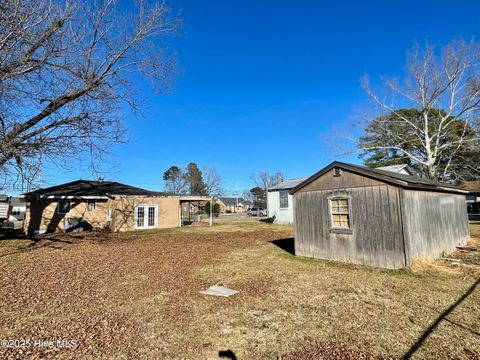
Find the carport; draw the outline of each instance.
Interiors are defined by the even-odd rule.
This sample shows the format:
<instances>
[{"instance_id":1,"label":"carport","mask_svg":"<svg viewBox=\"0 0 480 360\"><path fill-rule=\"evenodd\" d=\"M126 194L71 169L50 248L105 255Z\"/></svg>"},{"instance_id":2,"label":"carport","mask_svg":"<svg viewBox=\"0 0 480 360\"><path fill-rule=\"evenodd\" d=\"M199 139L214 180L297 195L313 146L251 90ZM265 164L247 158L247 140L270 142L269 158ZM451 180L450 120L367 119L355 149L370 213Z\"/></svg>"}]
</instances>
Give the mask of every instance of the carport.
<instances>
[{"instance_id":1,"label":"carport","mask_svg":"<svg viewBox=\"0 0 480 360\"><path fill-rule=\"evenodd\" d=\"M180 210L179 208L180 216L180 222L181 226L190 225L198 220L197 215L199 210L203 210L206 204L210 199L204 196L181 196L180 199Z\"/></svg>"}]
</instances>

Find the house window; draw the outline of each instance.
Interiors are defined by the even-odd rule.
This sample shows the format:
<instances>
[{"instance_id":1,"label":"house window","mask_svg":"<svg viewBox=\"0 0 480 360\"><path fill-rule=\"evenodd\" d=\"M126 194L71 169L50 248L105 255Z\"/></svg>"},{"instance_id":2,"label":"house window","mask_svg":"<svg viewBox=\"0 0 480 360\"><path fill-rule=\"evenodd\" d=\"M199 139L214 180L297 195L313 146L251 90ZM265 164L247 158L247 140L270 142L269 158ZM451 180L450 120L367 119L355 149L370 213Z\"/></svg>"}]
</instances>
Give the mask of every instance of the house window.
<instances>
[{"instance_id":1,"label":"house window","mask_svg":"<svg viewBox=\"0 0 480 360\"><path fill-rule=\"evenodd\" d=\"M155 228L157 225L157 207L152 205L138 205L135 209L135 228Z\"/></svg>"},{"instance_id":2,"label":"house window","mask_svg":"<svg viewBox=\"0 0 480 360\"><path fill-rule=\"evenodd\" d=\"M87 200L87 210L90 212L92 212L96 210L96 201L94 200Z\"/></svg>"},{"instance_id":3,"label":"house window","mask_svg":"<svg viewBox=\"0 0 480 360\"><path fill-rule=\"evenodd\" d=\"M280 204L280 208L288 208L289 204L288 203L288 191L286 190L280 190L279 192Z\"/></svg>"},{"instance_id":4,"label":"house window","mask_svg":"<svg viewBox=\"0 0 480 360\"><path fill-rule=\"evenodd\" d=\"M58 214L66 214L70 211L71 207L71 205L70 201L59 201L58 206Z\"/></svg>"},{"instance_id":5,"label":"house window","mask_svg":"<svg viewBox=\"0 0 480 360\"><path fill-rule=\"evenodd\" d=\"M350 230L351 228L350 202L350 198L330 198L331 226L332 229Z\"/></svg>"}]
</instances>

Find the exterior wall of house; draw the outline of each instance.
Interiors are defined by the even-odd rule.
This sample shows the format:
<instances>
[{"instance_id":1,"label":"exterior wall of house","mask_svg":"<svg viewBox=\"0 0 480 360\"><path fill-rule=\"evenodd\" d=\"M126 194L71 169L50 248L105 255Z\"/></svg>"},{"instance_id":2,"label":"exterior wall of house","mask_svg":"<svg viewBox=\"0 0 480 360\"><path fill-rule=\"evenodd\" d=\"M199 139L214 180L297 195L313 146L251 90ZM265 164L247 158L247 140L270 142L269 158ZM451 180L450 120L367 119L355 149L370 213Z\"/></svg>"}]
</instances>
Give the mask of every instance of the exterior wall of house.
<instances>
[{"instance_id":1,"label":"exterior wall of house","mask_svg":"<svg viewBox=\"0 0 480 360\"><path fill-rule=\"evenodd\" d=\"M37 232L49 232L64 231L65 227L65 219L71 217L81 217L94 228L100 228L107 222L107 209L110 203L106 201L97 201L95 211L88 211L87 205L87 201L71 201L71 206L70 211L66 214L58 214L58 201L41 201L41 202L28 203L25 218L24 226L27 233L31 234Z\"/></svg>"},{"instance_id":2,"label":"exterior wall of house","mask_svg":"<svg viewBox=\"0 0 480 360\"><path fill-rule=\"evenodd\" d=\"M23 221L25 217L26 207L27 206L24 205L20 206L12 206L11 209L9 217L10 222L11 221Z\"/></svg>"},{"instance_id":3,"label":"exterior wall of house","mask_svg":"<svg viewBox=\"0 0 480 360\"><path fill-rule=\"evenodd\" d=\"M117 196L116 199L111 201L112 216L111 227L113 231L129 231L137 229L134 223L135 217L135 207L138 205L152 205L157 207L157 228L165 228L180 227L180 199L177 197L157 197L135 196Z\"/></svg>"},{"instance_id":4,"label":"exterior wall of house","mask_svg":"<svg viewBox=\"0 0 480 360\"><path fill-rule=\"evenodd\" d=\"M240 202L239 202L238 206L230 205L225 204L221 199L219 199L215 202L220 205L220 212L223 213L244 213L248 210L248 206Z\"/></svg>"},{"instance_id":5,"label":"exterior wall of house","mask_svg":"<svg viewBox=\"0 0 480 360\"><path fill-rule=\"evenodd\" d=\"M180 226L180 213L179 211L180 201L178 197L157 197L135 196L117 196L115 199L96 201L96 207L94 211L88 211L87 200L71 201L71 210L66 214L58 214L58 201L48 201L29 203L27 206L26 216L24 226L27 233L65 231L65 219L72 217L81 217L94 228L102 228L110 222L109 226L114 231L130 231L136 229L135 222L135 206L140 205L152 205L157 207L157 217L156 228L168 228Z\"/></svg>"},{"instance_id":6,"label":"exterior wall of house","mask_svg":"<svg viewBox=\"0 0 480 360\"><path fill-rule=\"evenodd\" d=\"M220 205L220 212L222 213L226 213L228 209L227 205L222 201L219 198L215 203Z\"/></svg>"},{"instance_id":7,"label":"exterior wall of house","mask_svg":"<svg viewBox=\"0 0 480 360\"><path fill-rule=\"evenodd\" d=\"M293 204L293 199L292 195L288 194L288 208L280 208L280 191L269 191L267 195L268 212L268 216L271 217L275 216L275 223L282 224L293 224L294 219Z\"/></svg>"},{"instance_id":8,"label":"exterior wall of house","mask_svg":"<svg viewBox=\"0 0 480 360\"><path fill-rule=\"evenodd\" d=\"M465 204L466 200L465 195L457 194L411 190L403 190L404 229L406 242L410 258L414 258L418 257L428 259L434 259L442 256L443 252L447 253L455 251L457 245L465 245L469 237L468 217Z\"/></svg>"},{"instance_id":9,"label":"exterior wall of house","mask_svg":"<svg viewBox=\"0 0 480 360\"><path fill-rule=\"evenodd\" d=\"M340 177L334 177L332 172L327 173L293 194L294 203L295 255L353 263L376 267L396 269L407 266L404 246L400 202L400 189L396 187L362 176L343 170ZM335 196L348 197L350 204L350 231L341 232L331 229L330 209L329 198Z\"/></svg>"}]
</instances>

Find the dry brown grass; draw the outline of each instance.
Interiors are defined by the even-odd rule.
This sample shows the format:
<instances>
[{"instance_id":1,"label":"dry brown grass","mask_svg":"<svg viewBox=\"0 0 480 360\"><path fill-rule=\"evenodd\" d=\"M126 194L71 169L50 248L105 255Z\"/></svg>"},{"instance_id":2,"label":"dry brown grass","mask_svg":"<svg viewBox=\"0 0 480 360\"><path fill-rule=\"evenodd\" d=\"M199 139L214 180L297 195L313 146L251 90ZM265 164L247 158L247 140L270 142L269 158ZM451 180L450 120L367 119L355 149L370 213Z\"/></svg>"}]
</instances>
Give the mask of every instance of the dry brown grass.
<instances>
[{"instance_id":1,"label":"dry brown grass","mask_svg":"<svg viewBox=\"0 0 480 360\"><path fill-rule=\"evenodd\" d=\"M203 227L119 234L81 234L42 239L34 244L27 240L7 241L0 243L0 338L74 338L80 342L76 350L32 350L23 357L152 358L216 359L219 351L230 349L241 359L285 358L292 359L401 357L437 318L479 278L480 270L441 263L426 263L411 271L386 271L295 257L269 241L277 239L288 239L293 235L290 227L259 224L250 221ZM476 289L440 323L415 354L416 358L480 358L480 290ZM205 297L198 292L215 283L221 283L241 291L239 295L229 298ZM19 357L18 350L2 348L0 356ZM472 227L472 236L480 236L479 229Z\"/></svg>"}]
</instances>

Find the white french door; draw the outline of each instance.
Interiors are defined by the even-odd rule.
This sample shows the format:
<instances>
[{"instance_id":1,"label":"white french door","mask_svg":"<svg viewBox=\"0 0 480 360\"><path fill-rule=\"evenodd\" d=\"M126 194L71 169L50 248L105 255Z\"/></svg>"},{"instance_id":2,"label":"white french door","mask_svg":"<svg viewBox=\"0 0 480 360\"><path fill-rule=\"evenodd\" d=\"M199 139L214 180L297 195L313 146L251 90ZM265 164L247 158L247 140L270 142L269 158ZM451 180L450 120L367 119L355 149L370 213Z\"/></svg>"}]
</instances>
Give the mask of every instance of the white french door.
<instances>
[{"instance_id":1,"label":"white french door","mask_svg":"<svg viewBox=\"0 0 480 360\"><path fill-rule=\"evenodd\" d=\"M153 205L137 205L135 208L135 219L134 217L135 224L135 228L156 228L158 221L158 215L157 206Z\"/></svg>"}]
</instances>

